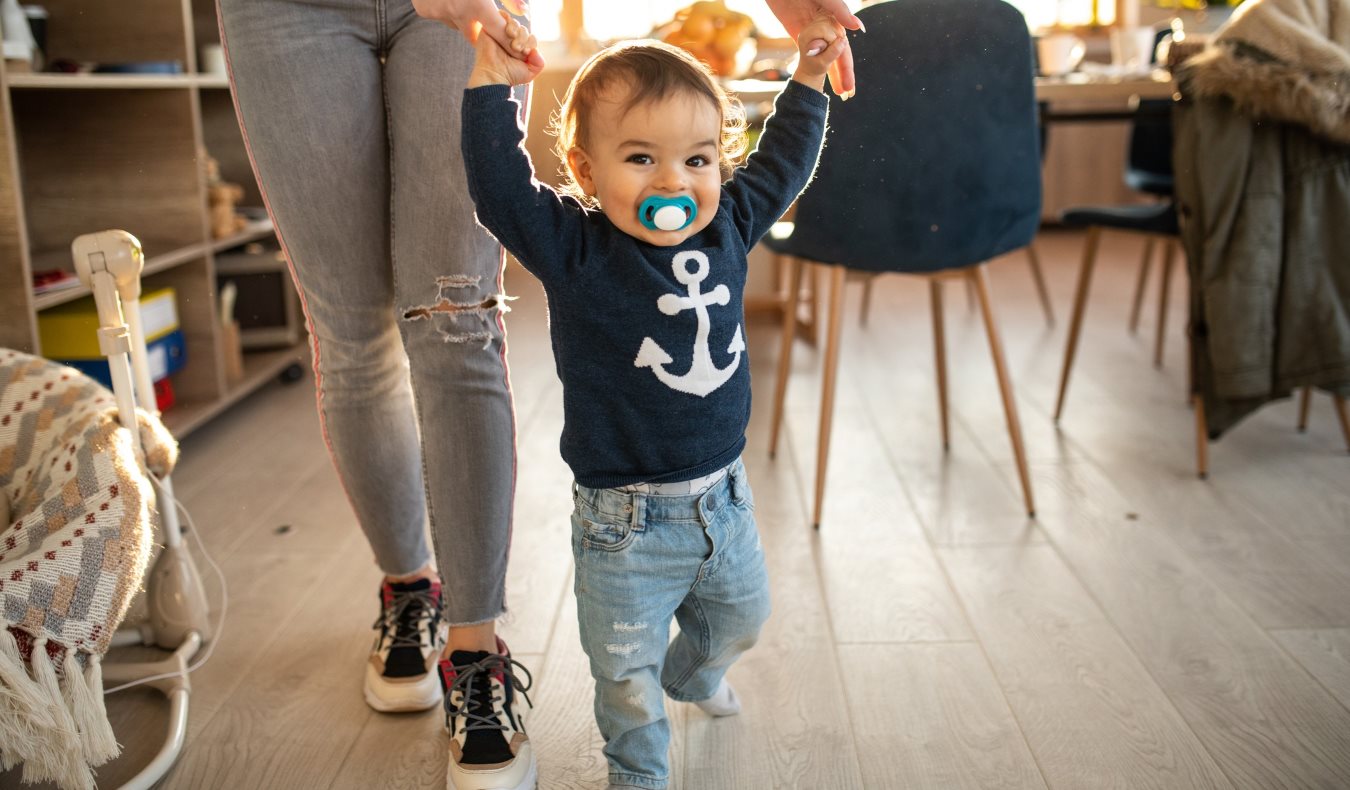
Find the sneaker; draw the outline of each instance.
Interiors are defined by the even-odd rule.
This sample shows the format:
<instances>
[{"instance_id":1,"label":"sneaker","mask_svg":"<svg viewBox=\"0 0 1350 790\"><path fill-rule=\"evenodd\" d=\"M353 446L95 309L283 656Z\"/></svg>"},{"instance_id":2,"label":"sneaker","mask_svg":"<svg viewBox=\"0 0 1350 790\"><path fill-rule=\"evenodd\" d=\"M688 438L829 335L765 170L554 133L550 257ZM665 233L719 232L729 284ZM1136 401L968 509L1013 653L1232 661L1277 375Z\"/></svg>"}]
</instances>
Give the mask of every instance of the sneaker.
<instances>
[{"instance_id":1,"label":"sneaker","mask_svg":"<svg viewBox=\"0 0 1350 790\"><path fill-rule=\"evenodd\" d=\"M535 790L537 779L537 767L522 717L521 697L529 706L527 691L532 683L528 669L511 658L503 641L497 638L498 653L483 651L453 651L448 660L441 660L439 665L446 717L446 728L451 738L447 777L448 790ZM525 683L520 682L517 671L524 673Z\"/></svg>"},{"instance_id":2,"label":"sneaker","mask_svg":"<svg viewBox=\"0 0 1350 790\"><path fill-rule=\"evenodd\" d=\"M428 710L442 699L435 666L445 645L446 634L442 619L441 584L428 578L405 583L383 583L380 590L381 614L372 627L379 631L365 673L364 696L370 707L382 712L405 712Z\"/></svg>"}]
</instances>

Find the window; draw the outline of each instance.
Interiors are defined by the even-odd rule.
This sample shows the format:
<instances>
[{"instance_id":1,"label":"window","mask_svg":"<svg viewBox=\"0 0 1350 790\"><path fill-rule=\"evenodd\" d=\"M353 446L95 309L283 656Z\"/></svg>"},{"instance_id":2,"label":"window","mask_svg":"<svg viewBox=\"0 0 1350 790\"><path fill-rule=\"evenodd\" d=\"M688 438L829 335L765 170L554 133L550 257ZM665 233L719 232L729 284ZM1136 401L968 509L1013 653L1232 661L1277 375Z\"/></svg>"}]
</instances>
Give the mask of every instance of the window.
<instances>
[{"instance_id":1,"label":"window","mask_svg":"<svg viewBox=\"0 0 1350 790\"><path fill-rule=\"evenodd\" d=\"M677 11L692 4L692 0L584 0L584 27L589 36L598 41L647 36L656 26L672 19ZM560 34L558 20L563 0L531 0L530 5L534 34L542 40L556 40ZM783 38L786 34L763 0L726 0L727 8L752 16L758 29L766 36Z\"/></svg>"},{"instance_id":2,"label":"window","mask_svg":"<svg viewBox=\"0 0 1350 790\"><path fill-rule=\"evenodd\" d=\"M1072 25L1086 25L1092 22L1094 5L1097 7L1097 21L1101 24L1110 24L1114 22L1116 14L1116 0L1008 0L1010 4L1021 10L1033 30L1057 24Z\"/></svg>"},{"instance_id":3,"label":"window","mask_svg":"<svg viewBox=\"0 0 1350 790\"><path fill-rule=\"evenodd\" d=\"M673 18L676 11L691 4L692 0L584 0L584 25L588 36L599 41L647 36L655 26ZM1029 28L1035 29L1056 24L1085 25L1092 21L1093 6L1098 7L1098 22L1108 25L1115 20L1116 0L1007 0L1027 17ZM558 20L563 0L531 0L530 5L534 31L540 40L555 40L560 36ZM786 33L763 0L725 0L728 8L751 16L761 34L771 37L784 37ZM849 6L856 9L871 3L848 0Z\"/></svg>"}]
</instances>

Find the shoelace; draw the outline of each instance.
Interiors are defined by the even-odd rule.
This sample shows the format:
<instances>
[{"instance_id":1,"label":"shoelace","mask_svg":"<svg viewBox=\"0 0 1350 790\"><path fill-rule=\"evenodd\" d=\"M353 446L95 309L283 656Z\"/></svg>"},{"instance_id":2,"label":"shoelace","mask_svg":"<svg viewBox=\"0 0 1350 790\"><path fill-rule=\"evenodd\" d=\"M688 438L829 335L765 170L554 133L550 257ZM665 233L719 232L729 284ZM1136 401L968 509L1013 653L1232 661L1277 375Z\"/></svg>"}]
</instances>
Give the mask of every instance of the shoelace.
<instances>
[{"instance_id":1,"label":"shoelace","mask_svg":"<svg viewBox=\"0 0 1350 790\"><path fill-rule=\"evenodd\" d=\"M456 677L446 695L444 703L448 725L451 718L460 715L465 717L464 731L488 730L507 731L508 727L496 717L496 700L490 696L491 682L491 672L496 669L502 670L506 683L523 696L527 704L532 708L532 703L527 694L533 683L532 676L527 668L514 659L498 654L491 654L480 660L467 665L455 666ZM459 691L464 701L463 709L457 709L451 702L455 691ZM513 666L525 674L526 682L522 684L516 675ZM477 686L473 685L481 676L486 682ZM474 712L486 708L487 714Z\"/></svg>"},{"instance_id":2,"label":"shoelace","mask_svg":"<svg viewBox=\"0 0 1350 790\"><path fill-rule=\"evenodd\" d=\"M401 647L423 648L431 646L423 644L419 622L422 617L428 617L432 620L430 630L433 635L440 616L440 604L426 591L394 592L392 604L383 610L372 627L382 630L382 633L390 638L390 649Z\"/></svg>"}]
</instances>

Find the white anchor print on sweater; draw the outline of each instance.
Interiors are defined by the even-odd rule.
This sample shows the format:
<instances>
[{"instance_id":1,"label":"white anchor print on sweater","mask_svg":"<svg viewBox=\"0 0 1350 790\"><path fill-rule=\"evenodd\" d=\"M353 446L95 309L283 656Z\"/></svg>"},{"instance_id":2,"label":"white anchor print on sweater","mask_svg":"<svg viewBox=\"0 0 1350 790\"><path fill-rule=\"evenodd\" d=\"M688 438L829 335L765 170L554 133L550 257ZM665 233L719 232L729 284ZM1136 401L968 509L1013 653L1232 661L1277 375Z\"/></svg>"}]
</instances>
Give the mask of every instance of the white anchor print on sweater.
<instances>
[{"instance_id":1,"label":"white anchor print on sweater","mask_svg":"<svg viewBox=\"0 0 1350 790\"><path fill-rule=\"evenodd\" d=\"M697 318L697 331L693 346L693 359L688 373L676 376L663 367L674 360L653 338L645 337L634 362L635 367L650 367L658 379L674 390L704 398L730 379L740 363L745 346L739 323L726 353L735 354L732 362L724 368L718 368L712 363L708 343L710 323L707 305L727 306L730 301L730 292L725 284L719 284L706 295L701 293L700 283L707 278L710 266L706 255L698 251L686 251L677 254L673 260L673 271L677 280L688 287L688 296L665 294L658 298L657 305L664 315L673 316L687 309L695 310ZM697 265L696 271L690 271L685 264L692 259Z\"/></svg>"}]
</instances>

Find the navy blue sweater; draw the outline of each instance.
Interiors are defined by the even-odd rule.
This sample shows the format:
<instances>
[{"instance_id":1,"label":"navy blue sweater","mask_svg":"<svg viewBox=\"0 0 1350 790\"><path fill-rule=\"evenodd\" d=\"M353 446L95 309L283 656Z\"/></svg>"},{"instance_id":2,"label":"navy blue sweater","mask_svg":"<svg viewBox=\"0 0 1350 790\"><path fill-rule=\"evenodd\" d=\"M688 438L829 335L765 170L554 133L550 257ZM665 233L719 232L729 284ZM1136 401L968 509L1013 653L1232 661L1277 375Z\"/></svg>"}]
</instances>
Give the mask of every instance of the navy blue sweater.
<instances>
[{"instance_id":1,"label":"navy blue sweater","mask_svg":"<svg viewBox=\"0 0 1350 790\"><path fill-rule=\"evenodd\" d=\"M735 460L744 447L751 402L749 364L744 344L743 301L748 252L808 184L823 140L828 100L822 93L791 81L778 98L756 150L723 186L716 216L704 230L673 247L654 246L620 231L603 215L537 181L523 145L518 106L504 84L468 89L464 95L462 144L469 189L480 223L542 283L547 294L555 362L565 397L561 453L580 485L601 489L641 482L679 482L711 473Z\"/></svg>"}]
</instances>

